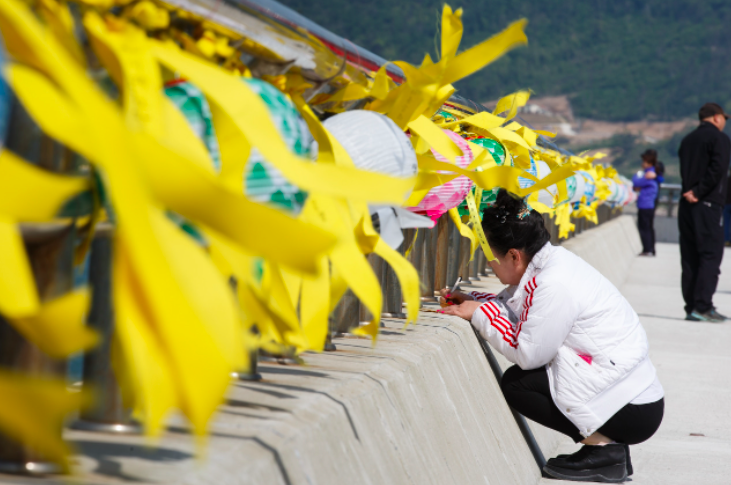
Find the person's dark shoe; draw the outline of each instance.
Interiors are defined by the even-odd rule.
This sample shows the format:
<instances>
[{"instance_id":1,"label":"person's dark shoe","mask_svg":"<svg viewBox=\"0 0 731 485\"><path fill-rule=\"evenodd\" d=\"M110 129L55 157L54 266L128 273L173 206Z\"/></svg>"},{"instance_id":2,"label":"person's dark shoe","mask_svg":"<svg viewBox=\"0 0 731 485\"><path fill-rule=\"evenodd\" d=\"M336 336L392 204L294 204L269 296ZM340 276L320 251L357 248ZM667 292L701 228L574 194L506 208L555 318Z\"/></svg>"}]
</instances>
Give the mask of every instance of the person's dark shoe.
<instances>
[{"instance_id":1,"label":"person's dark shoe","mask_svg":"<svg viewBox=\"0 0 731 485\"><path fill-rule=\"evenodd\" d=\"M626 481L628 475L625 445L617 443L601 446L584 445L578 452L571 455L549 459L542 471L554 478L572 481L588 481L608 483L620 483Z\"/></svg>"},{"instance_id":2,"label":"person's dark shoe","mask_svg":"<svg viewBox=\"0 0 731 485\"><path fill-rule=\"evenodd\" d=\"M713 310L703 313L696 311L687 314L685 320L692 321L699 321L713 323L720 323L725 321L725 318L719 318L721 315L716 312L719 317L715 316L711 313Z\"/></svg>"},{"instance_id":3,"label":"person's dark shoe","mask_svg":"<svg viewBox=\"0 0 731 485\"><path fill-rule=\"evenodd\" d=\"M627 476L633 475L633 469L630 454L629 445L623 444L625 450L626 460L626 464ZM549 459L549 463L553 460L557 460L564 459L570 456L570 454L560 454L554 459ZM546 473L542 471L542 476L545 477Z\"/></svg>"},{"instance_id":4,"label":"person's dark shoe","mask_svg":"<svg viewBox=\"0 0 731 485\"><path fill-rule=\"evenodd\" d=\"M719 319L722 321L727 321L729 318L726 316L721 314L714 308L713 308L708 312L708 315L714 318Z\"/></svg>"}]
</instances>

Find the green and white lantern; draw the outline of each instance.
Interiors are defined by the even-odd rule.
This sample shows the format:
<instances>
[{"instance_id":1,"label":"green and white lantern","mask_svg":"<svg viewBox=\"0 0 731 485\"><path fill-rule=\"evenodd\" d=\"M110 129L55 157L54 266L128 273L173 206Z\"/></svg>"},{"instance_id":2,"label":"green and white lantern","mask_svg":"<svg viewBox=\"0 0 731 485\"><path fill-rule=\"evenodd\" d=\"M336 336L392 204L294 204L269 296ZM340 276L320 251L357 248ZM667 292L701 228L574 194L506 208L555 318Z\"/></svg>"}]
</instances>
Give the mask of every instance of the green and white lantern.
<instances>
[{"instance_id":1,"label":"green and white lantern","mask_svg":"<svg viewBox=\"0 0 731 485\"><path fill-rule=\"evenodd\" d=\"M308 194L288 181L280 171L262 156L259 150L253 147L245 168L244 179L244 192L247 197L257 202L273 205L294 214L299 214L303 207ZM294 154L307 159L312 159L312 147L314 140L305 122L292 102L285 95L272 85L262 80L251 78L242 79L252 90L258 94L267 107L271 118L288 147Z\"/></svg>"},{"instance_id":2,"label":"green and white lantern","mask_svg":"<svg viewBox=\"0 0 731 485\"><path fill-rule=\"evenodd\" d=\"M505 163L506 157L506 152L504 147L498 141L488 138L476 138L467 140L470 142L480 146L488 151L497 165L501 166ZM479 208L480 218L484 209L495 202L500 188L495 188L490 190L483 190L482 194L482 198L479 202ZM461 204L458 208L460 215L467 215L469 212L466 202ZM475 190L475 186L471 189L474 196Z\"/></svg>"},{"instance_id":3,"label":"green and white lantern","mask_svg":"<svg viewBox=\"0 0 731 485\"><path fill-rule=\"evenodd\" d=\"M188 122L190 127L198 137L204 144L211 158L214 168L219 172L221 165L220 151L213 125L210 107L203 93L199 88L187 81L174 81L167 84L164 90L165 94L176 106L182 113Z\"/></svg>"},{"instance_id":4,"label":"green and white lantern","mask_svg":"<svg viewBox=\"0 0 731 485\"><path fill-rule=\"evenodd\" d=\"M203 143L210 157L215 170L219 171L221 167L220 150L212 120L212 116L209 104L203 93L199 88L187 81L181 80L176 80L166 84L164 91L165 96L170 99L183 115L194 133ZM167 217L202 246L206 247L208 242L203 233L191 222L184 217L168 209Z\"/></svg>"}]
</instances>

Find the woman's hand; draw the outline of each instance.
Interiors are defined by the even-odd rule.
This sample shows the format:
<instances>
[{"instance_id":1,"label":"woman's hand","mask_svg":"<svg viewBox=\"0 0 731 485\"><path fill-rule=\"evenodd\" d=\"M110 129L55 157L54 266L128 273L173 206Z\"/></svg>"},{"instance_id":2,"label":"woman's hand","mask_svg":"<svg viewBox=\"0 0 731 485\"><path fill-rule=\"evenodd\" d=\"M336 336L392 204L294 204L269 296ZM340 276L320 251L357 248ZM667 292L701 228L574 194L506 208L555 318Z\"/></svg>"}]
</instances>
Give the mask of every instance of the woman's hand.
<instances>
[{"instance_id":1,"label":"woman's hand","mask_svg":"<svg viewBox=\"0 0 731 485\"><path fill-rule=\"evenodd\" d=\"M647 179L656 179L657 175L654 171L646 171L644 177Z\"/></svg>"},{"instance_id":2,"label":"woman's hand","mask_svg":"<svg viewBox=\"0 0 731 485\"><path fill-rule=\"evenodd\" d=\"M472 300L465 300L461 304L448 306L437 312L449 315L454 315L464 319L470 322L474 312L484 303Z\"/></svg>"},{"instance_id":3,"label":"woman's hand","mask_svg":"<svg viewBox=\"0 0 731 485\"><path fill-rule=\"evenodd\" d=\"M450 291L448 288L440 289L440 294L441 296L439 302L442 307L453 305L458 305L466 301L470 301L475 299L470 295L468 295L459 291L455 291L454 293L450 293Z\"/></svg>"}]
</instances>

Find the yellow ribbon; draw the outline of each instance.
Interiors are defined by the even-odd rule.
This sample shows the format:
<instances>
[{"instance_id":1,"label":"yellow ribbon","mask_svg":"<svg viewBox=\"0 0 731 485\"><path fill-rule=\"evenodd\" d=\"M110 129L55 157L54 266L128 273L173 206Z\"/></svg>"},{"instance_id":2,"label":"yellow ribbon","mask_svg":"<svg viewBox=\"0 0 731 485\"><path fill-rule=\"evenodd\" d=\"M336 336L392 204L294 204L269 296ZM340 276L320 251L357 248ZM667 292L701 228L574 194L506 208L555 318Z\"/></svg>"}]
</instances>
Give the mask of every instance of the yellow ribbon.
<instances>
[{"instance_id":1,"label":"yellow ribbon","mask_svg":"<svg viewBox=\"0 0 731 485\"><path fill-rule=\"evenodd\" d=\"M86 393L72 393L67 390L66 383L62 379L52 380L15 374L2 371L0 375L0 393L3 397L3 404L0 408L0 429L9 437L32 448L44 457L61 465L64 471L69 472L69 465L66 459L69 449L62 439L59 432L62 428L67 415L88 405L91 397Z\"/></svg>"},{"instance_id":2,"label":"yellow ribbon","mask_svg":"<svg viewBox=\"0 0 731 485\"><path fill-rule=\"evenodd\" d=\"M457 55L463 29L461 20L462 10L453 11L449 6L445 4L442 17L441 58L436 64L427 55L419 68L404 62L395 62L405 73L406 81L402 84L389 92L385 99L372 101L366 108L386 114L399 126L403 128L421 115L430 116L439 109L454 91L453 83L481 69L518 45L527 43L527 38L523 32L526 22L522 20L512 24L504 31Z\"/></svg>"},{"instance_id":3,"label":"yellow ribbon","mask_svg":"<svg viewBox=\"0 0 731 485\"><path fill-rule=\"evenodd\" d=\"M453 222L458 229L462 237L468 238L470 242L470 260L472 260L478 243L474 233L469 227L462 223L461 218L456 207L455 208L449 209L448 212Z\"/></svg>"},{"instance_id":4,"label":"yellow ribbon","mask_svg":"<svg viewBox=\"0 0 731 485\"><path fill-rule=\"evenodd\" d=\"M469 215L473 230L478 241L488 261L498 260L494 256L492 252L481 224L481 220L479 214L475 196L471 193L469 193L466 199L469 211ZM482 189L478 188L475 195L480 196L476 200L481 200Z\"/></svg>"}]
</instances>

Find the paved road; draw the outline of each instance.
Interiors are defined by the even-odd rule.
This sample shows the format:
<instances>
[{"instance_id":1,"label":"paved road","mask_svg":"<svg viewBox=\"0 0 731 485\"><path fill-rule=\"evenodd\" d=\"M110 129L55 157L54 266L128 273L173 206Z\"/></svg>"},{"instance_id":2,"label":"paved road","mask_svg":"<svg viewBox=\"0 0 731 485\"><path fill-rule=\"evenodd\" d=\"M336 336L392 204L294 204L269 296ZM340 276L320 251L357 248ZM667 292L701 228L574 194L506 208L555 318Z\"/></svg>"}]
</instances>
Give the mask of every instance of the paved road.
<instances>
[{"instance_id":1,"label":"paved road","mask_svg":"<svg viewBox=\"0 0 731 485\"><path fill-rule=\"evenodd\" d=\"M715 324L684 321L683 301L680 289L680 269L678 244L659 244L657 258L635 258L629 278L621 289L640 316L649 338L651 358L657 369L666 394L665 418L657 434L647 442L632 447L632 459L635 470L632 485L686 485L690 484L719 485L731 484L731 323ZM714 303L721 313L731 316L731 251L727 249L722 269L722 274ZM577 445L562 445L559 453L567 453L578 449ZM546 485L576 483L544 479L539 483Z\"/></svg>"}]
</instances>

